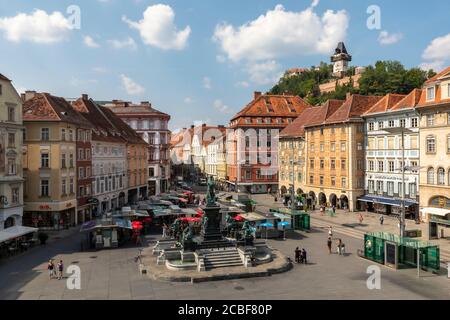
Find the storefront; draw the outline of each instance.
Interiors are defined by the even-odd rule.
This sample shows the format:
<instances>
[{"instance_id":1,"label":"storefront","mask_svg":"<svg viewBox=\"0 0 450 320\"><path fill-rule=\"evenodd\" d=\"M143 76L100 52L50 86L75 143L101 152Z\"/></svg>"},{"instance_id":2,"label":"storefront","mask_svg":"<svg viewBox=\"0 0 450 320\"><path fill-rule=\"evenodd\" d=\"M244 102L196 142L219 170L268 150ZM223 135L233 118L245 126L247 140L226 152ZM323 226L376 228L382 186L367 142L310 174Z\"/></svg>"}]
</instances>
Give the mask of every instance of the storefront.
<instances>
[{"instance_id":1,"label":"storefront","mask_svg":"<svg viewBox=\"0 0 450 320\"><path fill-rule=\"evenodd\" d=\"M400 216L402 212L402 207L403 201L399 199L366 195L359 198L358 199L362 210L387 215ZM418 216L418 203L410 199L404 199L405 215L406 218L413 219L417 220Z\"/></svg>"},{"instance_id":2,"label":"storefront","mask_svg":"<svg viewBox=\"0 0 450 320\"><path fill-rule=\"evenodd\" d=\"M43 229L59 230L73 226L75 226L78 222L78 218L76 208L76 199L71 201L52 203L30 203L26 204L23 216L23 225Z\"/></svg>"}]
</instances>

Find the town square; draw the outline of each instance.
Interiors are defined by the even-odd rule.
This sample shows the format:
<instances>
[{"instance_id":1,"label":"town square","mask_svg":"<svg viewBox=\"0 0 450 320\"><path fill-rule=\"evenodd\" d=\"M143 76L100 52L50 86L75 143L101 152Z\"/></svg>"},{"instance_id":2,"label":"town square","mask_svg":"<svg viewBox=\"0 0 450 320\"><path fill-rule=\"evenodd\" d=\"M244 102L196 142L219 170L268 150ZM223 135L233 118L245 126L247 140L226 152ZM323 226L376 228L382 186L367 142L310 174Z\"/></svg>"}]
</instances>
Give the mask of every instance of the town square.
<instances>
[{"instance_id":1,"label":"town square","mask_svg":"<svg viewBox=\"0 0 450 320\"><path fill-rule=\"evenodd\" d=\"M273 311L272 300L450 300L450 38L445 21L450 4L436 0L436 21L421 28L407 17L421 15L420 6L403 11L407 1L370 3L363 1L334 2L330 0L245 2L183 1L176 0L158 3L143 0L43 1L39 3L0 0L0 45L8 61L0 64L0 300L91 300L262 301L258 304L223 305L222 314L269 315ZM178 315L214 318L219 309L186 303L178 306Z\"/></svg>"}]
</instances>

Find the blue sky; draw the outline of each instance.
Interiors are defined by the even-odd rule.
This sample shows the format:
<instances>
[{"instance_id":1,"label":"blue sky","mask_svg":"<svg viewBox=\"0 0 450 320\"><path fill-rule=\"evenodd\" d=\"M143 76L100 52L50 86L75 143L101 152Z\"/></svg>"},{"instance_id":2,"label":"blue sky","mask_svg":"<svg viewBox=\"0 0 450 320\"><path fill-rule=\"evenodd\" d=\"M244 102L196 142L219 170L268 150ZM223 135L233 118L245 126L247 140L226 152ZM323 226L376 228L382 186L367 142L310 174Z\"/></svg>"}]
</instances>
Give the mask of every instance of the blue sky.
<instances>
[{"instance_id":1,"label":"blue sky","mask_svg":"<svg viewBox=\"0 0 450 320\"><path fill-rule=\"evenodd\" d=\"M42 91L70 98L86 93L98 100L120 99L135 101L151 101L154 106L172 116L171 129L185 127L199 121L215 124L227 124L231 117L251 100L254 91L267 91L283 70L294 67L308 67L328 60L338 41L344 40L349 51L353 56L353 65L367 65L381 59L398 59L408 67L423 65L440 68L450 64L450 26L448 22L449 1L430 0L426 2L399 1L327 0L227 0L177 0L163 1L127 0L60 0L22 1L0 0L0 49L4 58L0 60L0 72L10 77L17 88ZM380 29L367 28L368 6L378 5L381 14ZM73 15L66 10L71 4L80 7L80 28L73 28Z\"/></svg>"}]
</instances>

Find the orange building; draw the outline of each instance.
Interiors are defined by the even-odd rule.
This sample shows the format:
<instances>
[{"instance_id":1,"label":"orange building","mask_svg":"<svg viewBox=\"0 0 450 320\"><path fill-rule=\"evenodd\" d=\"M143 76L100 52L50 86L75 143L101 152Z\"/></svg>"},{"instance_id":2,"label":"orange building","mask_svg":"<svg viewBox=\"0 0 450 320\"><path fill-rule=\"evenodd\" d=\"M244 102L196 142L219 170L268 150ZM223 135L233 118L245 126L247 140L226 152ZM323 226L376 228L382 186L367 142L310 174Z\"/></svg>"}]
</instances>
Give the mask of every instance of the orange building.
<instances>
[{"instance_id":1,"label":"orange building","mask_svg":"<svg viewBox=\"0 0 450 320\"><path fill-rule=\"evenodd\" d=\"M304 100L297 96L285 95L271 95L255 92L253 100L231 119L227 139L227 182L232 189L254 193L275 192L278 187L278 138L279 132L296 119L309 105Z\"/></svg>"}]
</instances>

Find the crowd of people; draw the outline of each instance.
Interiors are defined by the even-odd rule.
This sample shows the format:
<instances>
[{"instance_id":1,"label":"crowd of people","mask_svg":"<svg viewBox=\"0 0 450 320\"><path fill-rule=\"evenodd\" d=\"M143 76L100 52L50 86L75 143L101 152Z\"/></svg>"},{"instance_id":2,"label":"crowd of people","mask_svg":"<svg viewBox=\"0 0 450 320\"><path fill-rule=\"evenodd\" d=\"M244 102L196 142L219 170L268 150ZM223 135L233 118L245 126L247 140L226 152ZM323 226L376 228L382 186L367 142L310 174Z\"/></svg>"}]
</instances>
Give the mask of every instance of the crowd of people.
<instances>
[{"instance_id":1,"label":"crowd of people","mask_svg":"<svg viewBox=\"0 0 450 320\"><path fill-rule=\"evenodd\" d=\"M61 280L63 276L64 268L63 260L60 260L56 265L53 259L50 259L48 263L47 268L49 276L49 279L53 279L55 278L59 280Z\"/></svg>"}]
</instances>

